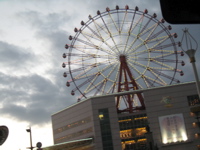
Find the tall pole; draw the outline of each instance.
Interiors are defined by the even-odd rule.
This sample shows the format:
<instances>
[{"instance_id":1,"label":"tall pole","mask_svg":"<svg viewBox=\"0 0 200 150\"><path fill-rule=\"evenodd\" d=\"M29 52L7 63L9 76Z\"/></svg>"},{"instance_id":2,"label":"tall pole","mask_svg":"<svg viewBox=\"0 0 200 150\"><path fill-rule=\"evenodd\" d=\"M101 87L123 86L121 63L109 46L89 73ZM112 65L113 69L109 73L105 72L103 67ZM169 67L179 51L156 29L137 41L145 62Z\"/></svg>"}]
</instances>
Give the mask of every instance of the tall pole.
<instances>
[{"instance_id":1,"label":"tall pole","mask_svg":"<svg viewBox=\"0 0 200 150\"><path fill-rule=\"evenodd\" d=\"M30 128L25 130L30 133L30 148L29 149L33 150L34 147L32 145L32 136L31 127L28 127Z\"/></svg>"},{"instance_id":2,"label":"tall pole","mask_svg":"<svg viewBox=\"0 0 200 150\"><path fill-rule=\"evenodd\" d=\"M32 136L31 127L30 129L30 144L31 148L29 149L33 150L32 143Z\"/></svg>"},{"instance_id":3,"label":"tall pole","mask_svg":"<svg viewBox=\"0 0 200 150\"><path fill-rule=\"evenodd\" d=\"M181 41L182 43L182 45L185 44L185 45L187 49L188 50L185 50L182 48L184 52L188 55L190 59L190 63L192 64L193 69L196 83L197 91L199 97L200 99L200 83L197 70L195 62L196 62L195 57L195 55L198 45L196 41L188 31L188 29L183 30L184 33ZM192 48L195 47L197 48ZM184 40L184 43L183 42Z\"/></svg>"},{"instance_id":4,"label":"tall pole","mask_svg":"<svg viewBox=\"0 0 200 150\"><path fill-rule=\"evenodd\" d=\"M200 84L198 75L195 62L191 62L193 67L195 77L197 89L198 95L200 99Z\"/></svg>"}]
</instances>

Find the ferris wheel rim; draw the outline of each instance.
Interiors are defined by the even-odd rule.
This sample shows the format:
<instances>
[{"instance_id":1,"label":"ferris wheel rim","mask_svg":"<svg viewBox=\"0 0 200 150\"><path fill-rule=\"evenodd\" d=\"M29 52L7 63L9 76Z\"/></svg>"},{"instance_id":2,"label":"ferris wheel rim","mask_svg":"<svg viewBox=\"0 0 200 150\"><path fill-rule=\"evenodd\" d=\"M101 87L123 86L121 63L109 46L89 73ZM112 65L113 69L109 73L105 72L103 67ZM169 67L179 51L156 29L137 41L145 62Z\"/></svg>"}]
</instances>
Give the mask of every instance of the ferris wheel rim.
<instances>
[{"instance_id":1,"label":"ferris wheel rim","mask_svg":"<svg viewBox=\"0 0 200 150\"><path fill-rule=\"evenodd\" d=\"M79 31L82 31L92 23L92 20L96 20L107 15L108 15L108 13L114 14L115 13L125 13L123 12L133 13L133 12L138 15L143 15L149 19L150 19L156 23L159 22L161 22L157 24L163 29L165 29L165 33L168 35L170 35L172 34L168 31L170 30L166 30L166 26L162 25L164 24L156 18L154 18L150 15L141 11L137 11L133 9L115 9L112 10L103 12L91 18L80 27ZM68 58L69 68L69 73L71 77L72 81L74 84L77 90L81 93L83 97L87 98L86 93L82 92L78 87L79 85L72 79L74 78L73 75L72 69L70 64L71 58L70 54ZM82 32L76 32L76 33L72 40L71 44L69 48L69 53L72 53L75 42L76 44L76 39L78 38L81 33ZM177 51L176 45L173 45L173 46L175 53L175 58L177 62L178 58L176 51ZM173 37L169 37L173 44L175 42ZM176 72L175 70L172 78L176 77L175 76ZM175 66L176 69L178 64L178 63L176 63ZM170 84L174 81L172 80L171 80ZM147 72L147 67L146 70ZM93 84L92 82L91 84Z\"/></svg>"}]
</instances>

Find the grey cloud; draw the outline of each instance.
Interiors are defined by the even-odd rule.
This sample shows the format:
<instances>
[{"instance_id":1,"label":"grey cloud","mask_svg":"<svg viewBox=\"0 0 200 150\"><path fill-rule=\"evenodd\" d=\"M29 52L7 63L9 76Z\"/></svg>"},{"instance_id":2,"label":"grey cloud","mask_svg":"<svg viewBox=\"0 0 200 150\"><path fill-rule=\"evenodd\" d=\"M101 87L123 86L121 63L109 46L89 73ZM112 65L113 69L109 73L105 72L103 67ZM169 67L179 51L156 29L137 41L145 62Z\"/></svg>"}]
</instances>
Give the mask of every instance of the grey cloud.
<instances>
[{"instance_id":1,"label":"grey cloud","mask_svg":"<svg viewBox=\"0 0 200 150\"><path fill-rule=\"evenodd\" d=\"M21 66L19 67L24 66L27 61L30 61L34 59L35 58L33 54L30 51L30 50L19 47L11 44L0 41L0 61L3 68L3 66L7 66L11 67L14 66L14 67L19 66Z\"/></svg>"},{"instance_id":2,"label":"grey cloud","mask_svg":"<svg viewBox=\"0 0 200 150\"><path fill-rule=\"evenodd\" d=\"M96 1L90 1L89 5L85 4L85 2L81 0L73 3L72 11L68 15L67 11L62 10L58 13L53 12L48 14L44 14L35 10L17 13L17 17L25 24L28 24L31 29L36 31L34 36L40 41L44 41L44 44L48 44L49 50L44 46L43 52L48 52L50 58L49 58L53 65L51 67L46 73L50 75L55 80L52 81L40 75L35 74L23 76L14 76L12 74L6 74L0 73L0 88L1 86L0 96L1 102L3 106L0 110L1 115L6 117L8 116L20 121L26 121L35 124L42 124L50 121L50 115L55 112L75 102L78 95L78 91L75 96L71 96L71 91L74 87L72 86L68 88L64 85L69 78L66 79L61 76L65 70L61 67L62 62L65 61L62 57L62 53L67 52L64 48L64 44L70 44L68 37L71 33L75 34L73 31L74 27L80 27L80 22L82 18L86 22L89 14L93 16L96 15L96 10L105 11L106 6L111 8L109 9L115 9L116 4L122 9L127 3L131 9L138 5L140 10L149 9L149 13L153 14L155 10L159 10L159 2L155 0L153 2L137 0L133 1L114 1L102 0L100 3ZM0 67L7 66L12 67L13 70L23 68L28 62L32 61L37 62L38 58L33 54L19 47L6 43L0 42ZM190 71L185 73L185 77L180 77L184 80L179 79L182 81L187 80L188 82L191 76ZM173 32L179 31L179 27L173 25ZM186 71L190 65L186 65L187 68L180 68ZM67 25L66 31L61 27ZM65 8L68 9L72 4L70 4ZM80 5L84 9L80 10ZM25 104L24 106L18 104ZM187 59L184 56L183 59ZM180 78L178 74L177 78Z\"/></svg>"},{"instance_id":3,"label":"grey cloud","mask_svg":"<svg viewBox=\"0 0 200 150\"><path fill-rule=\"evenodd\" d=\"M17 13L16 17L25 24L30 26L33 29L37 31L38 30L42 30L46 32L53 31L59 30L57 29L64 24L69 20L70 20L71 16L66 14L66 12L61 12L57 13L53 12L48 14L44 14L40 12L36 11L25 11Z\"/></svg>"},{"instance_id":4,"label":"grey cloud","mask_svg":"<svg viewBox=\"0 0 200 150\"><path fill-rule=\"evenodd\" d=\"M50 115L53 113L62 109L70 103L70 100L66 101L66 98L64 94L63 96L62 88L60 88L58 84L54 84L49 80L44 78L44 77L34 74L34 75L19 77L13 76L9 76L5 74L1 73L0 75L1 79L4 79L4 82L1 82L0 85L1 88L0 95L2 107L0 110L1 115L5 117L10 117L19 121L24 121L29 122L32 124L41 124L48 123L50 120Z\"/></svg>"}]
</instances>

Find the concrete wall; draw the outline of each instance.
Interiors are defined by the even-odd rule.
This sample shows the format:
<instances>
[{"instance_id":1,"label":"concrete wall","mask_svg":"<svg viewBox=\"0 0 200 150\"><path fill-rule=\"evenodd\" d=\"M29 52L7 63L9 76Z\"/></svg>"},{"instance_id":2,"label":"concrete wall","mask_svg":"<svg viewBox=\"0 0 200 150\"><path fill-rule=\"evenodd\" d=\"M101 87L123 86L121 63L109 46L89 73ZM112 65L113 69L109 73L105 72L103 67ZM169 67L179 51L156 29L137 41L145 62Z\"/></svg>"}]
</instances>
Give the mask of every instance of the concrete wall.
<instances>
[{"instance_id":1,"label":"concrete wall","mask_svg":"<svg viewBox=\"0 0 200 150\"><path fill-rule=\"evenodd\" d=\"M91 100L93 108L93 114L95 130L95 140L96 150L103 150L102 144L102 140L100 128L100 123L98 115L99 115L98 110L101 109L108 108L109 112L110 122L112 135L113 143L114 150L121 150L121 141L119 131L120 133L119 126L117 112L115 104L115 100L114 96L105 96L101 97L91 98Z\"/></svg>"},{"instance_id":2,"label":"concrete wall","mask_svg":"<svg viewBox=\"0 0 200 150\"><path fill-rule=\"evenodd\" d=\"M73 138L68 140L64 139L58 142L55 141L55 139L68 135L79 132L80 131L92 127L94 131L94 126L93 122L92 113L91 101L89 100L85 101L83 101L75 105L69 107L53 115L52 116L52 126L53 130L54 142L55 144L58 143L80 139L94 136L94 133L92 132L83 135L78 137ZM57 134L55 134L54 130L69 124L80 120L87 117L91 117L91 122L66 130Z\"/></svg>"},{"instance_id":3,"label":"concrete wall","mask_svg":"<svg viewBox=\"0 0 200 150\"><path fill-rule=\"evenodd\" d=\"M101 109L108 108L110 121L112 135L114 150L121 150L121 143L119 131L118 117L115 105L115 101L114 96L103 96L99 97L94 97L85 101L78 103L73 106L67 108L53 115L52 116L52 123L53 131L61 127L86 117L91 116L92 120L90 123L80 126L78 126L69 130L66 130L62 132L57 134L53 133L54 134L54 144L59 143L57 142L56 143L55 139L71 134L75 133L80 130L87 129L85 128L91 127L93 128L93 132L88 134L83 134L85 135L76 138L70 139L70 141L73 140L90 137L94 137L95 147L95 149L102 150L103 150L101 133L99 115L99 109ZM67 140L62 140L58 142L60 143L63 142L69 141Z\"/></svg>"},{"instance_id":4,"label":"concrete wall","mask_svg":"<svg viewBox=\"0 0 200 150\"><path fill-rule=\"evenodd\" d=\"M150 128L153 133L154 142L158 144L159 150L186 150L191 149L189 150L197 149L197 145L199 144L199 139L195 139L195 133L196 133L200 132L198 128L193 126L193 122L196 122L196 120L192 115L191 117L190 108L188 104L187 97L188 96L197 94L196 87L194 83L190 83L186 84L182 84L174 86L170 86L157 89L151 89L144 92L144 95L148 120L150 124ZM175 143L169 144L163 144L162 141L161 134L158 117L162 116L176 114L180 114L178 113L182 113L185 121L186 130L187 130L188 141L180 144ZM166 96L170 96L171 98L171 103L170 101L171 106L167 107L165 103L160 101Z\"/></svg>"},{"instance_id":5,"label":"concrete wall","mask_svg":"<svg viewBox=\"0 0 200 150\"><path fill-rule=\"evenodd\" d=\"M145 99L146 111L150 128L153 134L154 144L158 144L159 150L196 150L199 143L199 139L194 135L199 132L199 128L193 126L193 122L197 122L193 115L191 117L190 107L188 104L187 96L193 95L197 94L196 87L195 83L184 83L186 84L181 84L152 89L148 89L143 90L144 98ZM113 141L114 150L121 150L121 143L119 125L118 120L118 116L115 105L115 94L111 95L94 97L90 99L81 102L67 108L53 115L52 116L52 122L53 130L57 129L70 123L72 123L87 117L91 117L91 122L73 128L69 130L66 130L57 134L54 133L54 140L60 137L71 134L75 133L78 131L86 129L92 126L93 132L87 133L81 136L69 140L73 140L85 138L93 136L95 141L95 149L99 150L103 150L100 124L99 115L99 109L107 108L109 112L110 122ZM188 140L184 142L165 144L162 143L162 139L161 134L159 122L159 117L174 114L183 114ZM166 107L166 103L162 102L163 97L168 97L166 96L171 96L170 107ZM59 143L66 141L64 139L63 141L59 141Z\"/></svg>"}]
</instances>

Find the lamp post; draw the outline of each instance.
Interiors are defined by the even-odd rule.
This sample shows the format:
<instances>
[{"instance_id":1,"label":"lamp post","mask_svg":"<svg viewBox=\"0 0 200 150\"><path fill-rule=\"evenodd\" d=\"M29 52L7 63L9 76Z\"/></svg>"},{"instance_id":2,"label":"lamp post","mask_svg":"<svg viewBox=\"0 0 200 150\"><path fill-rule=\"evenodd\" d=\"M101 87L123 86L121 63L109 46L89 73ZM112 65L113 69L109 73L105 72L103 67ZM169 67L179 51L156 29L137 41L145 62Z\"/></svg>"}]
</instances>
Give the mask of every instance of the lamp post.
<instances>
[{"instance_id":1,"label":"lamp post","mask_svg":"<svg viewBox=\"0 0 200 150\"><path fill-rule=\"evenodd\" d=\"M182 43L181 47L184 52L188 55L190 59L190 63L192 64L193 69L196 82L196 85L199 98L200 98L200 84L198 74L196 67L195 61L196 62L195 58L195 54L197 50L198 46L197 42L190 33L189 33L187 28L183 30L183 34L181 42ZM186 48L184 51L183 44L184 44Z\"/></svg>"},{"instance_id":2,"label":"lamp post","mask_svg":"<svg viewBox=\"0 0 200 150\"><path fill-rule=\"evenodd\" d=\"M30 133L30 147L26 148L29 149L33 150L34 147L32 145L32 138L31 127L28 127L30 128L25 130Z\"/></svg>"}]
</instances>

